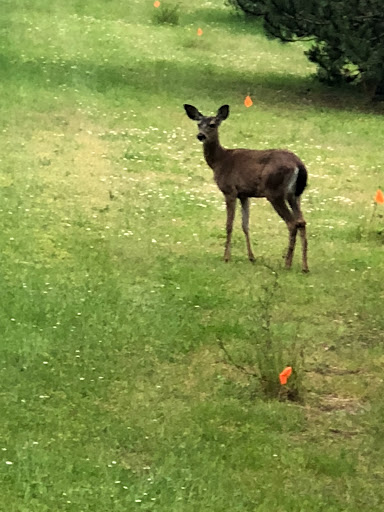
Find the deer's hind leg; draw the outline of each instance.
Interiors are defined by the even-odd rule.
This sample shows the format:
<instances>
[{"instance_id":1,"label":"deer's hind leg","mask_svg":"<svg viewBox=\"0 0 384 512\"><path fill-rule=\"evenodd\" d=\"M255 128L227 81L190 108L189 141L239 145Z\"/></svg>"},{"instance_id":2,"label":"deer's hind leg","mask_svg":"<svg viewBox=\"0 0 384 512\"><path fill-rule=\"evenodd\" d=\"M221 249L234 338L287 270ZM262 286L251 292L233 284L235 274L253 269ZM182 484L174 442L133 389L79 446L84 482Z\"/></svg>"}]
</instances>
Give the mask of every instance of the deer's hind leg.
<instances>
[{"instance_id":1,"label":"deer's hind leg","mask_svg":"<svg viewBox=\"0 0 384 512\"><path fill-rule=\"evenodd\" d=\"M295 249L297 232L298 228L293 211L289 209L285 200L282 196L278 198L269 199L271 203L275 210L278 214L285 222L287 226L289 233L289 243L285 259L285 265L287 269L291 268L294 251Z\"/></svg>"},{"instance_id":2,"label":"deer's hind leg","mask_svg":"<svg viewBox=\"0 0 384 512\"><path fill-rule=\"evenodd\" d=\"M254 254L253 254L250 242L249 233L249 198L245 197L247 198L240 198L240 200L242 208L242 228L246 239L246 243L247 247L248 257L251 262L254 262L255 260Z\"/></svg>"},{"instance_id":3,"label":"deer's hind leg","mask_svg":"<svg viewBox=\"0 0 384 512\"><path fill-rule=\"evenodd\" d=\"M293 195L288 197L288 201L292 209L296 221L296 225L299 231L301 239L302 251L302 272L309 272L308 264L307 259L307 249L308 245L306 231L306 222L303 216L300 205L300 197L299 197Z\"/></svg>"}]
</instances>

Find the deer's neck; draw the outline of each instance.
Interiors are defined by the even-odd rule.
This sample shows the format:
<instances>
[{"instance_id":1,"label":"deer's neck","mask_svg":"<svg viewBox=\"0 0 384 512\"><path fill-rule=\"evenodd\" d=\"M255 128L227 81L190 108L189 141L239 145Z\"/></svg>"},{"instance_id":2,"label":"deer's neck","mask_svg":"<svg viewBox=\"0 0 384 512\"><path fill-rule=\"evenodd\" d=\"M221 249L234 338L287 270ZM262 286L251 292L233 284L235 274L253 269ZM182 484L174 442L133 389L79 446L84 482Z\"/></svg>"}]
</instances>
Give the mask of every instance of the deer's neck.
<instances>
[{"instance_id":1,"label":"deer's neck","mask_svg":"<svg viewBox=\"0 0 384 512\"><path fill-rule=\"evenodd\" d=\"M214 170L215 170L223 157L226 151L221 145L217 136L215 139L208 141L204 142L203 146L204 154L205 159L208 165Z\"/></svg>"}]
</instances>

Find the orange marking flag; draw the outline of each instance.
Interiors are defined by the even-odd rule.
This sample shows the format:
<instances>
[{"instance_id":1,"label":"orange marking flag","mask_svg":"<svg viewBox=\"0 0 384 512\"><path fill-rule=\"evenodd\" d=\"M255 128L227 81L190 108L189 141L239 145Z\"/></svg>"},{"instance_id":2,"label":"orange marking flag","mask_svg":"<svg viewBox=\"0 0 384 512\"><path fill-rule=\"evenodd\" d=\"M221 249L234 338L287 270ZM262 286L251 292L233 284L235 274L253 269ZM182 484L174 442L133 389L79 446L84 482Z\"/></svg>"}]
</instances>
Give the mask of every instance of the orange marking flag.
<instances>
[{"instance_id":1,"label":"orange marking flag","mask_svg":"<svg viewBox=\"0 0 384 512\"><path fill-rule=\"evenodd\" d=\"M203 32L204 31L200 28L197 29L197 34L198 36L202 36Z\"/></svg>"},{"instance_id":2,"label":"orange marking flag","mask_svg":"<svg viewBox=\"0 0 384 512\"><path fill-rule=\"evenodd\" d=\"M252 106L253 104L253 102L249 95L247 95L244 101L244 104L247 108Z\"/></svg>"},{"instance_id":3,"label":"orange marking flag","mask_svg":"<svg viewBox=\"0 0 384 512\"><path fill-rule=\"evenodd\" d=\"M285 385L286 384L289 377L291 376L292 372L292 367L288 366L279 374L279 377L281 385Z\"/></svg>"},{"instance_id":4,"label":"orange marking flag","mask_svg":"<svg viewBox=\"0 0 384 512\"><path fill-rule=\"evenodd\" d=\"M160 1L158 0L156 0L153 5L154 5L155 8L158 8L160 5Z\"/></svg>"},{"instance_id":5,"label":"orange marking flag","mask_svg":"<svg viewBox=\"0 0 384 512\"><path fill-rule=\"evenodd\" d=\"M376 193L375 198L376 203L380 204L384 204L384 195L381 189L378 189Z\"/></svg>"}]
</instances>

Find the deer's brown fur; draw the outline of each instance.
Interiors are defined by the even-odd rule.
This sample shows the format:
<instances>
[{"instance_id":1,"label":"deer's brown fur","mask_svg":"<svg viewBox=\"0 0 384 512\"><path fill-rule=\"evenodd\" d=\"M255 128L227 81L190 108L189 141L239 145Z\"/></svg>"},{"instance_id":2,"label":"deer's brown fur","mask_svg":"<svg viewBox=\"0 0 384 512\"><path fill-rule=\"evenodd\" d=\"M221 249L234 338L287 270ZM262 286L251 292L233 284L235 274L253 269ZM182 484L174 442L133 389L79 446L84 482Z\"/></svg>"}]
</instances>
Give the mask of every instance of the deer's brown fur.
<instances>
[{"instance_id":1,"label":"deer's brown fur","mask_svg":"<svg viewBox=\"0 0 384 512\"><path fill-rule=\"evenodd\" d=\"M220 108L215 116L208 117L204 116L194 107L186 104L184 107L188 116L193 120L198 122L199 133L197 137L203 144L204 155L207 163L213 170L215 181L225 197L227 210L227 236L224 257L225 261L229 261L231 237L235 213L236 199L240 200L242 207L242 225L246 240L249 260L254 261L254 257L249 240L249 197L264 197L269 201L280 216L286 223L289 233L289 244L285 259L286 268L291 267L296 240L297 231L299 230L302 243L302 268L304 272L308 272L306 225L300 206L300 197L306 185L307 179L307 171L302 161L293 153L285 150L273 149L268 150L228 149L221 146L218 134L218 129L222 121L229 116L229 108L227 104Z\"/></svg>"}]
</instances>

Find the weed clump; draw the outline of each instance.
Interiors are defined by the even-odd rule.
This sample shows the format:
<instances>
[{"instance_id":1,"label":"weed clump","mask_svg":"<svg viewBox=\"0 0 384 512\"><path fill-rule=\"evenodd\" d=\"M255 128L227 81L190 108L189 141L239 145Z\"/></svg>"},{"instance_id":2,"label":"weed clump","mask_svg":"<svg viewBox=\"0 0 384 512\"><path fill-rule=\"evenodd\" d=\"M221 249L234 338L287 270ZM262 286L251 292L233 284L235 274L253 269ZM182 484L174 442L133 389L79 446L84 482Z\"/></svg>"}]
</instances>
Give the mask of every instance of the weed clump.
<instances>
[{"instance_id":1,"label":"weed clump","mask_svg":"<svg viewBox=\"0 0 384 512\"><path fill-rule=\"evenodd\" d=\"M153 16L153 22L159 25L163 24L170 25L178 25L180 20L180 8L178 4L172 5L167 6L162 3L160 7L156 10Z\"/></svg>"}]
</instances>

